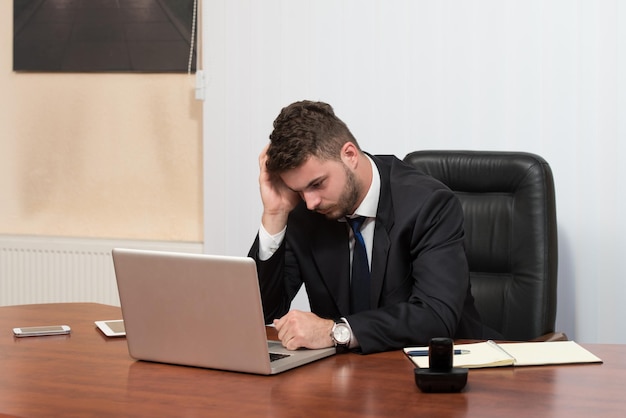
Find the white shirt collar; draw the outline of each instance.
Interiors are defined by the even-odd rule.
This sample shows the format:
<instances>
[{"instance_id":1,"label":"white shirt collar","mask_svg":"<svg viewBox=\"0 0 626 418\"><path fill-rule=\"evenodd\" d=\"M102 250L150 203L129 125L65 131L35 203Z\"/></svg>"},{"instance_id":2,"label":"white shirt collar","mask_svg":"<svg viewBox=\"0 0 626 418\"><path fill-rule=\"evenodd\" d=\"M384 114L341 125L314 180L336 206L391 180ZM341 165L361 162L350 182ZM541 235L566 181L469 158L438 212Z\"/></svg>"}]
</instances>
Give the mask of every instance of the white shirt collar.
<instances>
[{"instance_id":1,"label":"white shirt collar","mask_svg":"<svg viewBox=\"0 0 626 418\"><path fill-rule=\"evenodd\" d=\"M372 168L372 181L369 189L365 197L352 216L364 216L370 218L374 218L376 217L380 194L380 184L381 186L380 174L376 165L372 159L366 153L366 156Z\"/></svg>"}]
</instances>

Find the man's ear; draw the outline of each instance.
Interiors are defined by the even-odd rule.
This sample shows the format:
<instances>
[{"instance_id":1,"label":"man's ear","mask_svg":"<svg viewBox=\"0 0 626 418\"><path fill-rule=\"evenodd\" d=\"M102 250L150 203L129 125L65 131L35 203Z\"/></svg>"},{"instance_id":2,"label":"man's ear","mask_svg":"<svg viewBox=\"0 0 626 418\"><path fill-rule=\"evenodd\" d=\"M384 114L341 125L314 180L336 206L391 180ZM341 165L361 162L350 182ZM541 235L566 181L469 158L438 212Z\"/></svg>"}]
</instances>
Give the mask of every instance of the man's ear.
<instances>
[{"instance_id":1,"label":"man's ear","mask_svg":"<svg viewBox=\"0 0 626 418\"><path fill-rule=\"evenodd\" d=\"M353 142L348 141L342 146L341 151L341 159L345 164L353 169L355 169L358 164L359 150L357 146Z\"/></svg>"}]
</instances>

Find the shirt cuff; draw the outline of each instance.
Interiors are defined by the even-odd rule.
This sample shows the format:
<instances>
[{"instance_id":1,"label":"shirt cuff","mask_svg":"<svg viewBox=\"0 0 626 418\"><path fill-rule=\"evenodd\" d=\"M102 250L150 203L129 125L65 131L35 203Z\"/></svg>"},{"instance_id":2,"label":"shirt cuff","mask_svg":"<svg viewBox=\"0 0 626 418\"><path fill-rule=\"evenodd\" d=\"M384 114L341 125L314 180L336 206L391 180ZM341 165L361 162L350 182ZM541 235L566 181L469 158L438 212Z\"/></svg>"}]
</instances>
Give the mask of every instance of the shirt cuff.
<instances>
[{"instance_id":1,"label":"shirt cuff","mask_svg":"<svg viewBox=\"0 0 626 418\"><path fill-rule=\"evenodd\" d=\"M259 229L259 253L258 253L260 261L264 261L269 259L278 249L283 242L286 231L286 225L281 231L274 235L270 235L262 225L261 225Z\"/></svg>"}]
</instances>

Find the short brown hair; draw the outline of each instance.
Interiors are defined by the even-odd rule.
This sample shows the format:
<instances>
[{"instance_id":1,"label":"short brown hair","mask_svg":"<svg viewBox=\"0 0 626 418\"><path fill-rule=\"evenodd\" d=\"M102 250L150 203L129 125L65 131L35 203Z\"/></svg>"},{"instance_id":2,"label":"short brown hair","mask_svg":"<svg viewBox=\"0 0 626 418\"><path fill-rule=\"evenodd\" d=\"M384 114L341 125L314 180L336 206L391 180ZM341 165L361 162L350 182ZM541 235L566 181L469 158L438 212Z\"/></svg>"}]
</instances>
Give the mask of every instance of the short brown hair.
<instances>
[{"instance_id":1,"label":"short brown hair","mask_svg":"<svg viewBox=\"0 0 626 418\"><path fill-rule=\"evenodd\" d=\"M283 108L273 124L274 129L269 138L271 142L267 152L267 168L270 173L279 173L298 167L306 161L311 155L324 160L340 160L340 150L346 142L352 142L360 150L359 145L343 121L338 118L330 105L322 102L300 101Z\"/></svg>"}]
</instances>

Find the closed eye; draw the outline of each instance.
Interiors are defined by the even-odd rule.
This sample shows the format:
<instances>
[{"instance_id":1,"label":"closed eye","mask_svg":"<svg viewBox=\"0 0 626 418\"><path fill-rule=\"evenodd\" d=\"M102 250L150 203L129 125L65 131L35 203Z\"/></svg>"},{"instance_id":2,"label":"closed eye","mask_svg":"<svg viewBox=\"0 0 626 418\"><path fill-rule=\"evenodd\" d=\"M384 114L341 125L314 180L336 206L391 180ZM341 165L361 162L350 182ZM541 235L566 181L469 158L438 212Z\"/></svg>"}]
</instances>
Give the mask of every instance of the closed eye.
<instances>
[{"instance_id":1,"label":"closed eye","mask_svg":"<svg viewBox=\"0 0 626 418\"><path fill-rule=\"evenodd\" d=\"M324 183L324 179L321 180L316 182L309 185L309 189L316 190L317 190L323 187Z\"/></svg>"}]
</instances>

